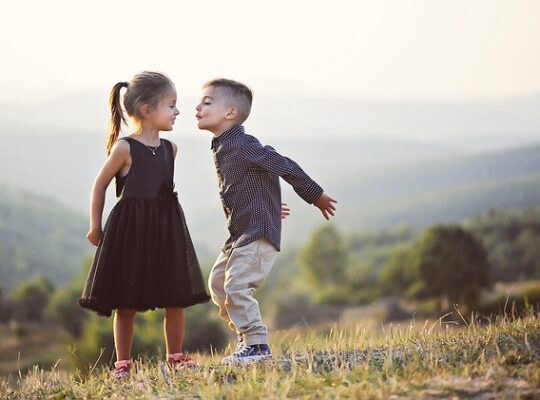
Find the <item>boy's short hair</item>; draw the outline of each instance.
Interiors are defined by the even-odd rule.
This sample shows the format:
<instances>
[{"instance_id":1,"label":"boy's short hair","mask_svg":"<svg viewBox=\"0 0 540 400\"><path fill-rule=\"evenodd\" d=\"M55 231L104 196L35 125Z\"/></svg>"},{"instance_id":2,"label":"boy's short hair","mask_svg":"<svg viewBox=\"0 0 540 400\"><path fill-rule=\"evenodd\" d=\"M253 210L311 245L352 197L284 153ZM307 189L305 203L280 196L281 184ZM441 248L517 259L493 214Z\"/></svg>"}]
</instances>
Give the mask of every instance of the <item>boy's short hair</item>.
<instances>
[{"instance_id":1,"label":"boy's short hair","mask_svg":"<svg viewBox=\"0 0 540 400\"><path fill-rule=\"evenodd\" d=\"M253 93L251 89L243 83L228 79L222 78L214 79L204 84L203 88L213 87L222 90L226 97L230 99L232 104L238 108L240 119L240 123L243 123L248 117L250 113L253 99Z\"/></svg>"}]
</instances>

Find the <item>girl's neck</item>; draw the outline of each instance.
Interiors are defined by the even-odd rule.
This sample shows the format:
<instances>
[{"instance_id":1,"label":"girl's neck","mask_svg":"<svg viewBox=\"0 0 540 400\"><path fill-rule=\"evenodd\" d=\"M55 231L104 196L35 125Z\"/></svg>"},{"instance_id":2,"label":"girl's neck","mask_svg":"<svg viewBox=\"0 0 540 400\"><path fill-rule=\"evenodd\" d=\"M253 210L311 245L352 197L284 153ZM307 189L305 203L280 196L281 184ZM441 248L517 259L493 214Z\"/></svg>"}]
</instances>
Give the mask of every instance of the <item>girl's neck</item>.
<instances>
[{"instance_id":1,"label":"girl's neck","mask_svg":"<svg viewBox=\"0 0 540 400\"><path fill-rule=\"evenodd\" d=\"M136 131L134 132L133 136L137 137L140 141L147 145L159 145L160 141L159 130L158 130L151 128L145 127L141 127Z\"/></svg>"}]
</instances>

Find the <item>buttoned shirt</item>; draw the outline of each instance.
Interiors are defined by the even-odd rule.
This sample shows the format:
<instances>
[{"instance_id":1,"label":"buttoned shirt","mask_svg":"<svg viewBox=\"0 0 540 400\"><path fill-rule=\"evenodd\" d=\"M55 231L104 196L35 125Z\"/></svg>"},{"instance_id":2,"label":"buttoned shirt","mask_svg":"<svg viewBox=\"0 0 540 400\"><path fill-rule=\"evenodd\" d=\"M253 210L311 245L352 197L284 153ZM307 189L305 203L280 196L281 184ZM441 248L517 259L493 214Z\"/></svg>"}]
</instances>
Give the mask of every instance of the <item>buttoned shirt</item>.
<instances>
[{"instance_id":1,"label":"buttoned shirt","mask_svg":"<svg viewBox=\"0 0 540 400\"><path fill-rule=\"evenodd\" d=\"M266 238L279 252L281 237L281 200L280 177L292 186L295 192L309 204L313 203L323 194L323 189L305 173L297 163L275 151L271 146L264 146L253 136L246 134L243 126L235 126L212 140L211 149L213 154L219 185L219 193L227 221L229 236L222 249L226 253L230 253L232 249L246 245L256 240Z\"/></svg>"}]
</instances>

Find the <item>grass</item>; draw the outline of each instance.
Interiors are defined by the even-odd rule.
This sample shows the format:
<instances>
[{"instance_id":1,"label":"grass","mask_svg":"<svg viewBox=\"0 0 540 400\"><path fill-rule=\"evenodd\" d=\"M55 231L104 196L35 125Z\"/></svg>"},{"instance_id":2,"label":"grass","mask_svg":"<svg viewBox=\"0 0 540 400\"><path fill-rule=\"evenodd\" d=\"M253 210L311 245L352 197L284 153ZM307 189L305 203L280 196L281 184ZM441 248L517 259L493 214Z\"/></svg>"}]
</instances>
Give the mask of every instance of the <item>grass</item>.
<instances>
[{"instance_id":1,"label":"grass","mask_svg":"<svg viewBox=\"0 0 540 400\"><path fill-rule=\"evenodd\" d=\"M483 399L504 398L540 399L540 315L532 313L522 318L502 317L491 323L445 322L444 318L418 325L413 322L399 326L389 325L377 329L351 328L337 326L325 333L309 331L298 334L284 333L273 336L274 359L246 366L225 366L218 363L222 355L198 356L201 367L196 370L184 370L173 374L165 369L160 361L149 359L139 359L130 378L122 381L111 380L109 370L101 367L67 374L55 366L46 370L36 366L26 374L0 380L0 397L10 399L65 399L69 398L152 399L198 398L207 399L220 398L243 399L274 398L395 398L479 398Z\"/></svg>"},{"instance_id":2,"label":"grass","mask_svg":"<svg viewBox=\"0 0 540 400\"><path fill-rule=\"evenodd\" d=\"M33 365L38 364L41 366L53 366L58 360L59 355L68 355L69 353L63 343L67 342L69 336L61 329L57 326L39 323L26 323L23 327L24 333L19 337L13 333L13 329L9 326L5 324L0 324L0 376L6 376L13 371L24 370L31 369Z\"/></svg>"}]
</instances>

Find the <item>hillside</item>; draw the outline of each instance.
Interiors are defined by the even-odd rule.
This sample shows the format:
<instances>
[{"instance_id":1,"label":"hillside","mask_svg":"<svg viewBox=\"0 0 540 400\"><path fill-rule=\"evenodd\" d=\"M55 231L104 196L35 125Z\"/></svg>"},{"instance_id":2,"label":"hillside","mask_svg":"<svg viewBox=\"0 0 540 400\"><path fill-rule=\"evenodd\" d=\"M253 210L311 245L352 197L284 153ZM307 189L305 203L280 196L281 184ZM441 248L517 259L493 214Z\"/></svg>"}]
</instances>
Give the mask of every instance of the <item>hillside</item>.
<instances>
[{"instance_id":1,"label":"hillside","mask_svg":"<svg viewBox=\"0 0 540 400\"><path fill-rule=\"evenodd\" d=\"M352 171L330 182L327 189L340 201L336 223L353 231L369 229L376 230L405 225L420 227L440 222L459 221L492 208L509 209L521 209L540 205L540 145L482 154L445 158L438 160ZM305 223L296 225L287 225L293 236L301 236L321 222L313 217L313 210L306 209L299 201L290 204L299 211L296 216Z\"/></svg>"},{"instance_id":2,"label":"hillside","mask_svg":"<svg viewBox=\"0 0 540 400\"><path fill-rule=\"evenodd\" d=\"M3 184L0 188L0 287L10 289L20 281L37 274L42 274L48 277L54 283L59 285L68 282L74 274L80 271L84 255L91 250L85 239L87 223L81 214L72 211L55 201L30 192L11 190Z\"/></svg>"},{"instance_id":3,"label":"hillside","mask_svg":"<svg viewBox=\"0 0 540 400\"><path fill-rule=\"evenodd\" d=\"M358 160L346 164L340 163L335 151L348 155L347 161L357 150L350 142L327 144L328 161L334 164L319 181L328 192L339 200L337 215L333 222L351 232L370 230L391 229L403 224L418 228L439 222L458 221L493 208L504 209L521 209L540 205L540 145L476 155L458 156L442 155L431 161L419 156L422 161L404 160L399 164L373 166L374 161ZM75 153L69 146L59 162L49 153L43 152L39 168L29 170L20 163L11 167L3 158L0 165L4 177L11 177L11 188L15 183L32 189L16 192L3 187L0 193L0 250L1 286L6 287L36 273L43 273L58 283L66 282L73 273L79 270L83 254L94 250L85 243L87 199L93 177L89 167L99 150L97 145L93 151ZM225 222L209 160L201 159L209 156L206 142L194 141L179 159L177 166L177 188L201 261L206 264L211 263L226 236ZM315 228L324 222L318 210L300 200L287 184L283 184L284 190L283 198L293 209L291 217L284 222L284 243L301 245ZM308 170L318 170L322 176L324 167L314 157L308 157L305 153L296 158ZM300 150L299 143L290 142L282 145L284 154ZM319 155L324 152L323 143L313 145ZM55 192L57 201L31 192L49 195ZM109 191L108 208L114 203L114 195ZM74 168L60 168L67 160ZM18 171L27 175L9 175L9 171ZM381 151L389 145L379 144ZM36 148L34 155L39 158L40 153ZM41 143L46 148L45 138Z\"/></svg>"},{"instance_id":4,"label":"hillside","mask_svg":"<svg viewBox=\"0 0 540 400\"><path fill-rule=\"evenodd\" d=\"M10 126L0 127L0 139L9 142L12 150L0 157L0 182L4 182L15 188L22 188L54 199L86 215L89 205L89 200L92 183L105 158L104 136L96 133L45 128L34 130L25 125ZM324 186L329 186L336 178L351 170L364 170L376 166L455 156L464 153L451 147L410 142L399 142L380 139L353 139L333 140L313 139L308 142L299 138L273 140L261 135L261 141L270 143L279 151L295 160ZM166 134L162 136L174 141L180 146L176 162L175 182L194 240L200 251L214 255L226 237L227 232L217 188L213 161L209 147L210 137L208 132L193 132L188 135ZM107 195L105 214L111 209L115 201L112 186ZM290 225L297 225L297 220L291 218ZM306 206L296 207L295 213Z\"/></svg>"}]
</instances>

